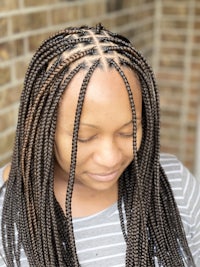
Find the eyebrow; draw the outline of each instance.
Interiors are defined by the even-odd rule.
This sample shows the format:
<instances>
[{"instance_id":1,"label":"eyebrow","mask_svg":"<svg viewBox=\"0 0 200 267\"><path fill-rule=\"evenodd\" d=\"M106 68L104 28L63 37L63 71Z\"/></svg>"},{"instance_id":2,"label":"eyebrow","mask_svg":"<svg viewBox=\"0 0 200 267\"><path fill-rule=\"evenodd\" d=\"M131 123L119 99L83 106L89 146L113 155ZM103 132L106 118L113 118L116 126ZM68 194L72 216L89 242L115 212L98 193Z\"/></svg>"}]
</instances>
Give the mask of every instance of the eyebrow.
<instances>
[{"instance_id":1,"label":"eyebrow","mask_svg":"<svg viewBox=\"0 0 200 267\"><path fill-rule=\"evenodd\" d=\"M100 127L97 126L92 124L86 123L82 122L84 123L80 123L80 126L86 126L97 129ZM133 122L131 119L130 121L121 126L120 129L121 129L133 123ZM139 119L138 117L137 120Z\"/></svg>"}]
</instances>

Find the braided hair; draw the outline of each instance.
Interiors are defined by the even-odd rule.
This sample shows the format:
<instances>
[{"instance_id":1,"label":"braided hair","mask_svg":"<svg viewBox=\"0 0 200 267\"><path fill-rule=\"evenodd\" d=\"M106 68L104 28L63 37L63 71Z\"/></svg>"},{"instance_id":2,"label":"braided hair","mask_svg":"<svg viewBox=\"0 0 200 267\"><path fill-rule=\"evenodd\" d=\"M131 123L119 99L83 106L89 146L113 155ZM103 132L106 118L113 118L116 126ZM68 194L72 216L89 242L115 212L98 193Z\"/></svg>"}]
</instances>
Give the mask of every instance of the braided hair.
<instances>
[{"instance_id":1,"label":"braided hair","mask_svg":"<svg viewBox=\"0 0 200 267\"><path fill-rule=\"evenodd\" d=\"M20 251L23 246L30 266L38 267L49 266L76 267L80 266L76 250L71 211L71 201L76 167L77 143L80 118L83 104L88 84L95 70L103 65L116 70L121 76L127 89L132 112L134 129L133 144L134 159L124 172L119 179L118 196L118 205L121 227L126 244L126 252L125 267L155 266L155 258L160 266L174 267L189 266L195 266L186 239L181 220L169 183L159 161L159 133L160 129L159 120L159 96L153 73L147 62L125 37L108 31L100 24L95 27L84 26L64 29L45 40L33 56L25 76L24 87L21 97L15 143L10 174L6 187L6 191L2 217L2 239L8 267L20 266ZM72 143L70 172L66 196L66 215L63 219L60 206L56 203L54 193L54 141L59 103L69 83L83 68L87 71L80 90L75 119ZM135 108L130 86L123 70L126 67L131 68L140 80L143 105L143 135L140 148L137 152L136 131L136 119ZM122 207L123 201L127 223L125 228Z\"/></svg>"}]
</instances>

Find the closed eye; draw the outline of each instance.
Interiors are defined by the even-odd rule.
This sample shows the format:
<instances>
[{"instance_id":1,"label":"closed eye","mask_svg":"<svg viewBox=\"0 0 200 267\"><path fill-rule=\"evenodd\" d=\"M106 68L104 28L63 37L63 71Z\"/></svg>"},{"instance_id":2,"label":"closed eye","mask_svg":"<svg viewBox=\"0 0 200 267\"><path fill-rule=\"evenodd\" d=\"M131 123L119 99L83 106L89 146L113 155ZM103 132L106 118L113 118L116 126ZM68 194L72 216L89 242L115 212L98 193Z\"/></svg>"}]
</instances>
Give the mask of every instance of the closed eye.
<instances>
[{"instance_id":1,"label":"closed eye","mask_svg":"<svg viewBox=\"0 0 200 267\"><path fill-rule=\"evenodd\" d=\"M133 137L133 132L129 133L119 133L119 135L126 138Z\"/></svg>"},{"instance_id":2,"label":"closed eye","mask_svg":"<svg viewBox=\"0 0 200 267\"><path fill-rule=\"evenodd\" d=\"M86 143L92 141L94 138L95 140L96 135L95 135L93 136L92 136L88 138L83 138L79 137L78 140L78 142L82 143Z\"/></svg>"}]
</instances>

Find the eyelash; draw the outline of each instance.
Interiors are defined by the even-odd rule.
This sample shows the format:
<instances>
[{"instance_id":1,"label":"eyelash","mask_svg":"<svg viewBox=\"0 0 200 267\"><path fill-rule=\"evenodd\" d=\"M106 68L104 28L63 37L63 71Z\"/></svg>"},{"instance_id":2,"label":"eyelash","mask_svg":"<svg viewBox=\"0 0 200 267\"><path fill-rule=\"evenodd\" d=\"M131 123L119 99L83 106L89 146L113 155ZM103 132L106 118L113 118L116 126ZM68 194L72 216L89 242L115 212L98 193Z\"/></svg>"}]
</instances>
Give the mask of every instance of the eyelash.
<instances>
[{"instance_id":1,"label":"eyelash","mask_svg":"<svg viewBox=\"0 0 200 267\"><path fill-rule=\"evenodd\" d=\"M121 133L120 136L127 138L133 137L133 133L129 134L125 134Z\"/></svg>"},{"instance_id":2,"label":"eyelash","mask_svg":"<svg viewBox=\"0 0 200 267\"><path fill-rule=\"evenodd\" d=\"M97 135L93 136L87 139L84 139L78 138L78 142L83 143L87 143L93 140L96 136ZM119 135L125 138L129 138L133 137L133 133L129 134L125 134L121 133Z\"/></svg>"},{"instance_id":3,"label":"eyelash","mask_svg":"<svg viewBox=\"0 0 200 267\"><path fill-rule=\"evenodd\" d=\"M91 141L92 140L96 137L96 136L97 135L93 136L87 139L84 139L78 138L78 142L82 143L86 143Z\"/></svg>"}]
</instances>

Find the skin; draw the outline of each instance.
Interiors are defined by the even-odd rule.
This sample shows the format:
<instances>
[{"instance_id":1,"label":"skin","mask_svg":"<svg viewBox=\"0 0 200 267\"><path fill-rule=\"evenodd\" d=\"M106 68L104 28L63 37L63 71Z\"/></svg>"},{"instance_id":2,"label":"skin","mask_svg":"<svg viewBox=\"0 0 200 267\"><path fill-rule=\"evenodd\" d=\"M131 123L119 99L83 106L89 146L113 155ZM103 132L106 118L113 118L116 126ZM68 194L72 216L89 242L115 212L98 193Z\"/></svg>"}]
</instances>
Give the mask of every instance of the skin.
<instances>
[{"instance_id":1,"label":"skin","mask_svg":"<svg viewBox=\"0 0 200 267\"><path fill-rule=\"evenodd\" d=\"M106 208L117 201L118 185L118 180L123 171L130 163L133 159L133 149L132 151L133 134L132 115L128 95L123 80L116 70L104 70L96 69L89 83L83 107L80 124L75 181L72 198L72 216L77 217L88 216ZM70 166L72 137L75 114L79 91L86 72L81 72L73 79L64 94L61 102L59 108L55 139L55 157L56 155L54 189L56 198L65 213L65 199ZM133 94L137 118L137 147L139 148L142 136L142 127L141 123L142 111L142 99L140 85L136 76L131 70L125 69L124 71L129 82Z\"/></svg>"},{"instance_id":2,"label":"skin","mask_svg":"<svg viewBox=\"0 0 200 267\"><path fill-rule=\"evenodd\" d=\"M3 178L4 182L6 182L8 178L11 166L10 167L10 162L5 168L3 174Z\"/></svg>"}]
</instances>

